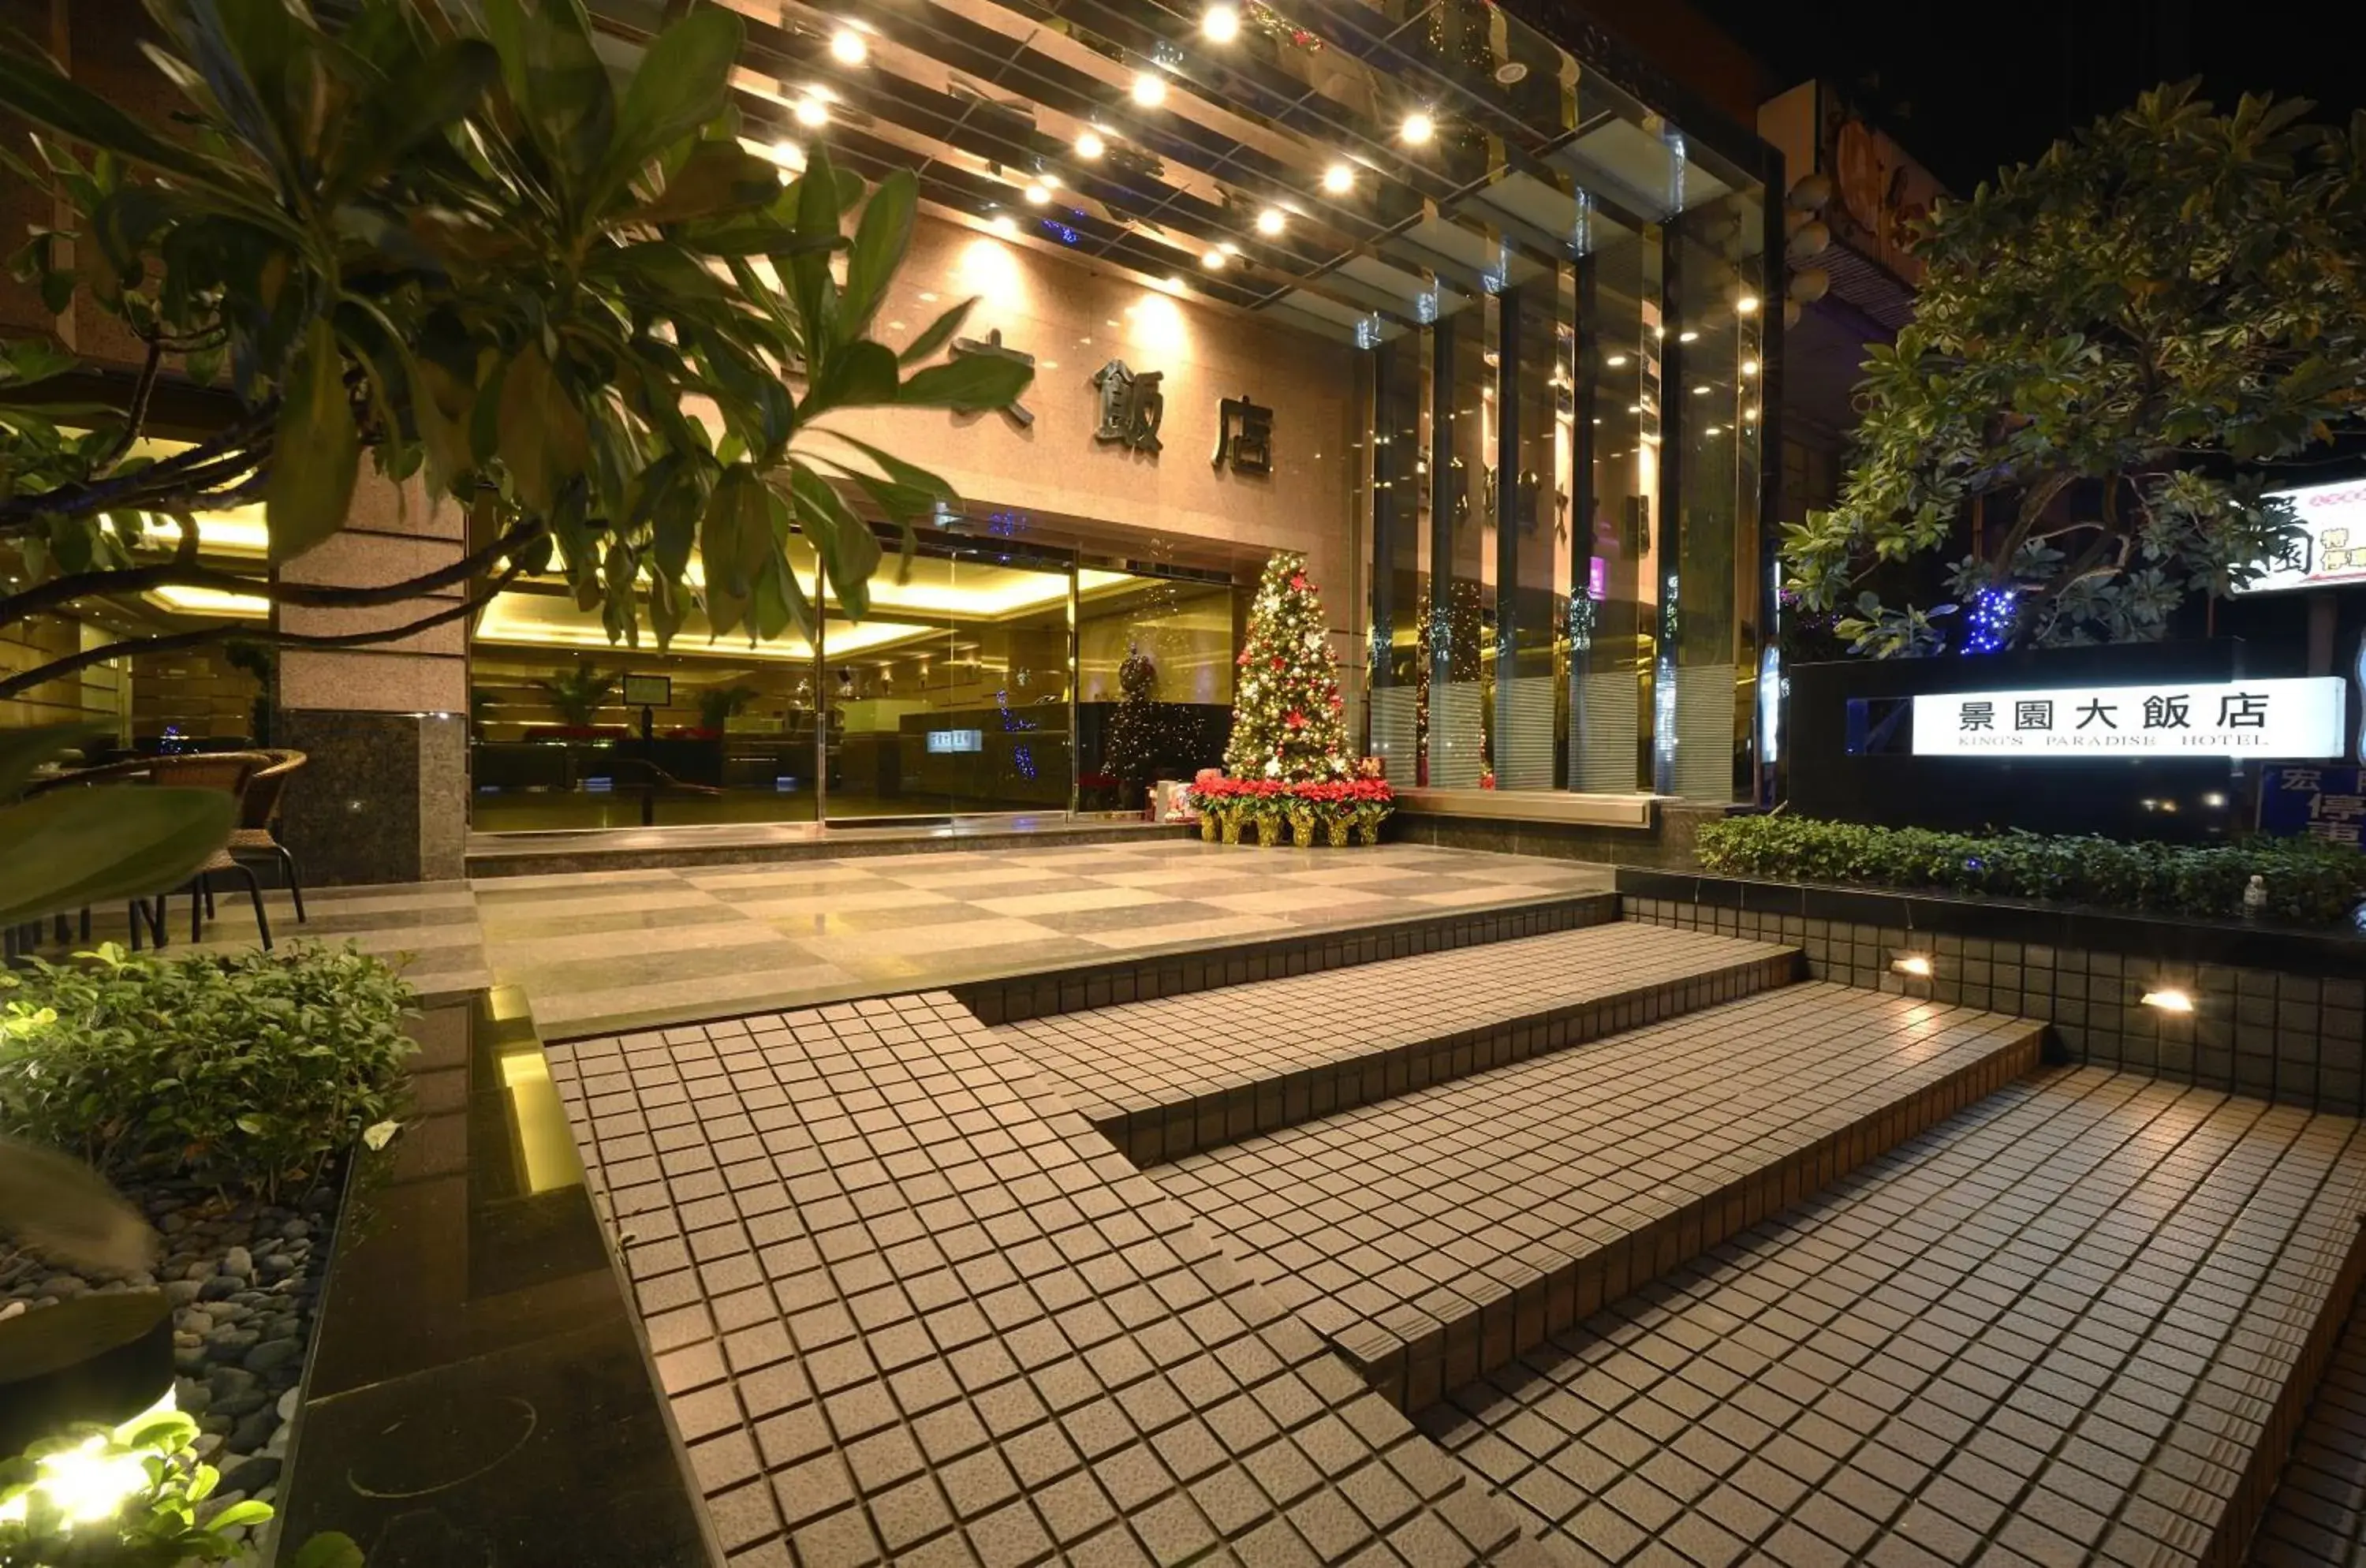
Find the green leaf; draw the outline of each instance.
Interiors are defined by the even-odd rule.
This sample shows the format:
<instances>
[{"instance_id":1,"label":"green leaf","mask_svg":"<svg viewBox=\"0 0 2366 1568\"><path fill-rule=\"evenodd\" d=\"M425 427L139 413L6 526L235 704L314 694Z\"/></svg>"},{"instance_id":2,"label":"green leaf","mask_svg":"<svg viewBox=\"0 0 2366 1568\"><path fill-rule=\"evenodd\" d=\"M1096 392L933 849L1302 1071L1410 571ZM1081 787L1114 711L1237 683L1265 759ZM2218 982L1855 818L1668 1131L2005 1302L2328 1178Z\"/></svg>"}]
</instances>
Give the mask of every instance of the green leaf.
<instances>
[{"instance_id":1,"label":"green leaf","mask_svg":"<svg viewBox=\"0 0 2366 1568\"><path fill-rule=\"evenodd\" d=\"M726 103L730 71L742 42L743 28L738 16L724 5L698 6L665 28L651 43L635 72L617 113L607 180L618 185L669 146L715 118ZM775 176L766 183L775 190L779 182Z\"/></svg>"},{"instance_id":2,"label":"green leaf","mask_svg":"<svg viewBox=\"0 0 2366 1568\"><path fill-rule=\"evenodd\" d=\"M763 484L749 466L740 462L727 468L710 493L700 533L700 552L704 572L704 596L712 634L719 637L736 627L744 617L772 542L769 511L771 502Z\"/></svg>"},{"instance_id":3,"label":"green leaf","mask_svg":"<svg viewBox=\"0 0 2366 1568\"><path fill-rule=\"evenodd\" d=\"M1006 408L1030 386L1034 373L1031 367L991 355L977 355L928 367L915 373L898 388L895 401L900 406L944 408L963 412L975 412Z\"/></svg>"},{"instance_id":4,"label":"green leaf","mask_svg":"<svg viewBox=\"0 0 2366 1568\"><path fill-rule=\"evenodd\" d=\"M869 582L882 557L881 547L868 525L857 517L828 482L807 466L798 462L790 467L788 489L797 521L820 555L833 595L851 618L860 619L869 611Z\"/></svg>"},{"instance_id":5,"label":"green leaf","mask_svg":"<svg viewBox=\"0 0 2366 1568\"><path fill-rule=\"evenodd\" d=\"M538 513L550 513L561 488L583 472L589 460L589 444L583 415L543 355L539 344L529 344L512 359L501 383L499 411L499 452L526 504Z\"/></svg>"},{"instance_id":6,"label":"green leaf","mask_svg":"<svg viewBox=\"0 0 2366 1568\"><path fill-rule=\"evenodd\" d=\"M364 1556L355 1542L342 1533L329 1532L310 1537L290 1561L288 1568L364 1568Z\"/></svg>"},{"instance_id":7,"label":"green leaf","mask_svg":"<svg viewBox=\"0 0 2366 1568\"><path fill-rule=\"evenodd\" d=\"M228 840L236 815L234 798L223 792L191 788L61 788L0 810L0 861L10 872L0 890L0 924L13 924L117 899L152 895L176 887Z\"/></svg>"},{"instance_id":8,"label":"green leaf","mask_svg":"<svg viewBox=\"0 0 2366 1568\"><path fill-rule=\"evenodd\" d=\"M850 343L863 334L907 254L914 227L918 194L916 175L908 169L896 169L880 183L864 207L850 254L846 280L835 329L840 343Z\"/></svg>"},{"instance_id":9,"label":"green leaf","mask_svg":"<svg viewBox=\"0 0 2366 1568\"><path fill-rule=\"evenodd\" d=\"M68 138L107 151L130 161L212 187L219 186L222 173L198 155L157 135L107 99L73 82L55 69L44 50L13 28L0 27L0 99L15 116Z\"/></svg>"},{"instance_id":10,"label":"green leaf","mask_svg":"<svg viewBox=\"0 0 2366 1568\"><path fill-rule=\"evenodd\" d=\"M701 141L680 168L670 176L659 196L625 215L631 222L665 224L721 216L765 205L777 197L779 188L777 166L731 142Z\"/></svg>"},{"instance_id":11,"label":"green leaf","mask_svg":"<svg viewBox=\"0 0 2366 1568\"><path fill-rule=\"evenodd\" d=\"M865 339L843 346L831 355L824 380L811 388L798 412L801 418L811 419L833 408L884 405L897 400L898 369L895 355L882 344Z\"/></svg>"},{"instance_id":12,"label":"green leaf","mask_svg":"<svg viewBox=\"0 0 2366 1568\"><path fill-rule=\"evenodd\" d=\"M979 300L974 297L949 308L908 344L899 355L900 364L908 366L932 358L953 337Z\"/></svg>"},{"instance_id":13,"label":"green leaf","mask_svg":"<svg viewBox=\"0 0 2366 1568\"><path fill-rule=\"evenodd\" d=\"M208 1528L216 1531L261 1523L275 1516L272 1505L249 1498L234 1503L208 1520Z\"/></svg>"},{"instance_id":14,"label":"green leaf","mask_svg":"<svg viewBox=\"0 0 2366 1568\"><path fill-rule=\"evenodd\" d=\"M315 320L287 380L265 492L265 515L273 560L289 559L342 528L347 520L358 470L359 441L343 378L344 364L332 329L325 319Z\"/></svg>"},{"instance_id":15,"label":"green leaf","mask_svg":"<svg viewBox=\"0 0 2366 1568\"><path fill-rule=\"evenodd\" d=\"M484 11L488 30L500 55L504 86L553 169L559 189L579 197L592 188L611 148L615 113L614 93L607 69L598 56L580 0L538 0L529 10L521 0L486 0Z\"/></svg>"}]
</instances>

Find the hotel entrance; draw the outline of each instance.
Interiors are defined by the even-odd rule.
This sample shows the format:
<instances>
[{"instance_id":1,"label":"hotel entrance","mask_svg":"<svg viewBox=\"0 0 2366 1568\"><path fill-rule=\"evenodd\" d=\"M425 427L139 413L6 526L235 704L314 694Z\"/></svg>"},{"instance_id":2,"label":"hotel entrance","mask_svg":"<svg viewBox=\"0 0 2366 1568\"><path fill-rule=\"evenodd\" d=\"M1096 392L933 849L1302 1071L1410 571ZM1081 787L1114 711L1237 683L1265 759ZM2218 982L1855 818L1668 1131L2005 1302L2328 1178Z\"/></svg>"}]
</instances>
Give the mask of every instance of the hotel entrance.
<instances>
[{"instance_id":1,"label":"hotel entrance","mask_svg":"<svg viewBox=\"0 0 2366 1568\"><path fill-rule=\"evenodd\" d=\"M612 646L598 615L579 611L557 581L503 593L484 614L471 641L471 828L479 832L579 831L584 829L762 822L925 823L986 814L1140 813L1154 782L1220 764L1233 697L1231 650L1241 596L1230 571L1154 565L1070 545L944 533L924 538L900 573L891 555L859 620L825 599L817 640L791 637L750 648L738 636L712 641L695 616L667 649ZM816 581L812 555L793 539L789 554L804 582Z\"/></svg>"}]
</instances>

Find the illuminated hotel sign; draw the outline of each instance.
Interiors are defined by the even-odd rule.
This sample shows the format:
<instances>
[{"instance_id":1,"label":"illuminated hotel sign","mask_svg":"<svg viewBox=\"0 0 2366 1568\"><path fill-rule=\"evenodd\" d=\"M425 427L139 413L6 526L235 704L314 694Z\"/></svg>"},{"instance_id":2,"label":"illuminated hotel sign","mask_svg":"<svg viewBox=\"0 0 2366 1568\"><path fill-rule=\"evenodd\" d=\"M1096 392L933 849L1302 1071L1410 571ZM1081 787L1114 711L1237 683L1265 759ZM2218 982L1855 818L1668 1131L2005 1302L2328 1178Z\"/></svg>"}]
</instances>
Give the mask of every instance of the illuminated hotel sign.
<instances>
[{"instance_id":1,"label":"illuminated hotel sign","mask_svg":"<svg viewBox=\"0 0 2366 1568\"><path fill-rule=\"evenodd\" d=\"M981 752L983 749L983 732L979 728L930 730L927 733L926 750L929 754L958 754Z\"/></svg>"},{"instance_id":2,"label":"illuminated hotel sign","mask_svg":"<svg viewBox=\"0 0 2366 1568\"><path fill-rule=\"evenodd\" d=\"M2366 480L2278 493L2292 502L2299 516L2301 534L2282 556L2272 559L2267 571L2236 592L2248 594L2366 582Z\"/></svg>"},{"instance_id":3,"label":"illuminated hotel sign","mask_svg":"<svg viewBox=\"0 0 2366 1568\"><path fill-rule=\"evenodd\" d=\"M1913 752L1919 756L2094 759L2112 756L2215 756L2284 759L2332 758L2345 754L2347 682L2339 677L1922 694L1912 699Z\"/></svg>"}]
</instances>

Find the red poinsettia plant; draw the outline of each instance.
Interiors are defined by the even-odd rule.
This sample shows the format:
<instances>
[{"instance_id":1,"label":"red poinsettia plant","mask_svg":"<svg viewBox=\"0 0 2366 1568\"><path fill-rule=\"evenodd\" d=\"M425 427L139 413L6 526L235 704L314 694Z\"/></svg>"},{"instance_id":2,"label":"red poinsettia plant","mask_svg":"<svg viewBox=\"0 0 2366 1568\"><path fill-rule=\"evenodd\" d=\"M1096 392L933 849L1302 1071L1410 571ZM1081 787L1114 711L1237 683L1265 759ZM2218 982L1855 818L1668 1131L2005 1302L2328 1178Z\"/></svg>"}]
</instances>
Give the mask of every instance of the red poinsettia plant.
<instances>
[{"instance_id":1,"label":"red poinsettia plant","mask_svg":"<svg viewBox=\"0 0 2366 1568\"><path fill-rule=\"evenodd\" d=\"M1192 806L1202 814L1211 811L1244 811L1253 816L1313 807L1319 815L1359 816L1376 809L1383 813L1393 806L1393 791L1383 778L1361 778L1330 781L1290 782L1221 777L1196 781L1189 792Z\"/></svg>"}]
</instances>

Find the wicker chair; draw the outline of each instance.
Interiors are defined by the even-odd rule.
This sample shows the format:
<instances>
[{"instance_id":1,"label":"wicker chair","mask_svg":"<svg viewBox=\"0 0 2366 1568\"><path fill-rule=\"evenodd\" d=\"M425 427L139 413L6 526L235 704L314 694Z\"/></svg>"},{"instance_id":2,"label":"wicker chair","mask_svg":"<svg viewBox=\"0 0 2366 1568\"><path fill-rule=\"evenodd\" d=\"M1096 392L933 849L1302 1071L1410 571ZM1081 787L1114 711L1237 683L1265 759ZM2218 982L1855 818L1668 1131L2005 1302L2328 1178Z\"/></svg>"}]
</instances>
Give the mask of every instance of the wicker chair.
<instances>
[{"instance_id":1,"label":"wicker chair","mask_svg":"<svg viewBox=\"0 0 2366 1568\"><path fill-rule=\"evenodd\" d=\"M250 776L242 798L240 825L232 834L227 848L233 858L267 857L276 863L290 894L299 924L307 920L298 863L290 851L276 838L275 829L287 780L309 761L303 751L283 750L258 753L273 760Z\"/></svg>"},{"instance_id":2,"label":"wicker chair","mask_svg":"<svg viewBox=\"0 0 2366 1568\"><path fill-rule=\"evenodd\" d=\"M251 751L164 756L151 760L147 770L152 783L162 787L220 789L242 800L254 776L276 760L273 753ZM268 951L273 942L258 879L253 869L235 859L226 845L197 868L186 886L192 897L191 941L201 940L203 915L211 912L213 901L211 876L221 872L236 872L247 885L262 945Z\"/></svg>"}]
</instances>

